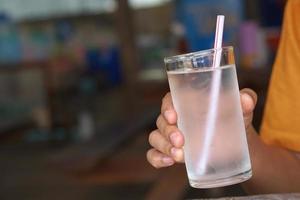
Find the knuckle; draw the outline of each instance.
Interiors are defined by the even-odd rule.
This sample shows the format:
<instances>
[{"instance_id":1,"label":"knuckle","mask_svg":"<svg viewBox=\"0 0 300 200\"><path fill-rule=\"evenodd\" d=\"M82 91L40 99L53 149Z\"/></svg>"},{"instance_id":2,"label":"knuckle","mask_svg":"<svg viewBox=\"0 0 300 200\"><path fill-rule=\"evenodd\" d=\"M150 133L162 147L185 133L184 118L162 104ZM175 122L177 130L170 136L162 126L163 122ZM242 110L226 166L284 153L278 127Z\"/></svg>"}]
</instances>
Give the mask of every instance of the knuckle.
<instances>
[{"instance_id":1,"label":"knuckle","mask_svg":"<svg viewBox=\"0 0 300 200\"><path fill-rule=\"evenodd\" d=\"M170 92L166 93L164 97L163 96L162 101L163 103L167 101L169 97L170 93L168 93Z\"/></svg>"},{"instance_id":2,"label":"knuckle","mask_svg":"<svg viewBox=\"0 0 300 200\"><path fill-rule=\"evenodd\" d=\"M169 126L171 125L167 126L164 128L164 132L167 138L169 138L170 134L174 132L176 130L174 126Z\"/></svg>"},{"instance_id":3,"label":"knuckle","mask_svg":"<svg viewBox=\"0 0 300 200\"><path fill-rule=\"evenodd\" d=\"M157 128L160 126L161 116L160 114L157 118L156 123Z\"/></svg>"},{"instance_id":4,"label":"knuckle","mask_svg":"<svg viewBox=\"0 0 300 200\"><path fill-rule=\"evenodd\" d=\"M162 135L166 136L167 138L168 136L174 129L174 127L166 122L166 120L160 115L158 119L157 120L157 124L156 122L157 127Z\"/></svg>"},{"instance_id":5,"label":"knuckle","mask_svg":"<svg viewBox=\"0 0 300 200\"><path fill-rule=\"evenodd\" d=\"M159 130L163 131L164 129L164 119L162 115L159 115L158 119L157 117L156 125Z\"/></svg>"},{"instance_id":6,"label":"knuckle","mask_svg":"<svg viewBox=\"0 0 300 200\"><path fill-rule=\"evenodd\" d=\"M166 108L168 104L170 97L170 93L168 92L162 99L161 113L162 112L166 109Z\"/></svg>"},{"instance_id":7,"label":"knuckle","mask_svg":"<svg viewBox=\"0 0 300 200\"><path fill-rule=\"evenodd\" d=\"M148 149L147 155L147 157L146 155L148 161L153 167L158 169L159 168L160 168L159 162L158 158L155 157L154 152L155 150L154 149L150 149L149 151Z\"/></svg>"},{"instance_id":8,"label":"knuckle","mask_svg":"<svg viewBox=\"0 0 300 200\"><path fill-rule=\"evenodd\" d=\"M167 155L171 155L171 148L172 148L171 144L168 144L164 146L164 151Z\"/></svg>"},{"instance_id":9,"label":"knuckle","mask_svg":"<svg viewBox=\"0 0 300 200\"><path fill-rule=\"evenodd\" d=\"M150 162L151 164L151 159L152 149L151 149L147 151L146 157L149 163Z\"/></svg>"},{"instance_id":10,"label":"knuckle","mask_svg":"<svg viewBox=\"0 0 300 200\"><path fill-rule=\"evenodd\" d=\"M148 162L152 164L153 162L153 153L154 149L151 149L147 151L146 157L148 161Z\"/></svg>"},{"instance_id":11,"label":"knuckle","mask_svg":"<svg viewBox=\"0 0 300 200\"><path fill-rule=\"evenodd\" d=\"M148 140L149 144L153 146L153 144L155 140L157 134L157 130L152 131L149 135Z\"/></svg>"}]
</instances>

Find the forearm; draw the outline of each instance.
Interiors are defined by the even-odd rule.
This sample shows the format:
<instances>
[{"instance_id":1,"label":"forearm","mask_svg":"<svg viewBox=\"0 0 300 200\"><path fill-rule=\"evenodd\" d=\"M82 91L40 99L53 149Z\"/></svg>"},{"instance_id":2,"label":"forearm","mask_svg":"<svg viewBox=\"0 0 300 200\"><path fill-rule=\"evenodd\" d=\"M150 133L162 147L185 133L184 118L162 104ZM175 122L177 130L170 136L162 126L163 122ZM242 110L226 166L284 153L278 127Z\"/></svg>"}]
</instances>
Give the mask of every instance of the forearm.
<instances>
[{"instance_id":1,"label":"forearm","mask_svg":"<svg viewBox=\"0 0 300 200\"><path fill-rule=\"evenodd\" d=\"M247 136L252 166L253 176L250 180L243 183L243 187L247 192L256 194L257 193L267 193L290 192L300 192L300 159L296 157L293 153L285 149L277 147L270 146L263 143L257 134L254 128L251 126L247 132Z\"/></svg>"}]
</instances>

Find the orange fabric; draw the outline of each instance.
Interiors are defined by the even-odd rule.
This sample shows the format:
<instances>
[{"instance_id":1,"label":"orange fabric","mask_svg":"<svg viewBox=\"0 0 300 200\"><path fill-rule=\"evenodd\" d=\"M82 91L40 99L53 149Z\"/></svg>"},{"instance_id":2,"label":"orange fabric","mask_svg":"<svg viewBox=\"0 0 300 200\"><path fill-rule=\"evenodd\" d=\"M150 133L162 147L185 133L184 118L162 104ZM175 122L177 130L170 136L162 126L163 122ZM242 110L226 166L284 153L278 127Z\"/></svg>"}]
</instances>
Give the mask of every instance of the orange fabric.
<instances>
[{"instance_id":1,"label":"orange fabric","mask_svg":"<svg viewBox=\"0 0 300 200\"><path fill-rule=\"evenodd\" d=\"M288 0L285 10L283 27L281 35L281 39L275 62L273 69L264 116L261 131L261 137L265 143L276 145L295 151L300 152L300 0Z\"/></svg>"}]
</instances>

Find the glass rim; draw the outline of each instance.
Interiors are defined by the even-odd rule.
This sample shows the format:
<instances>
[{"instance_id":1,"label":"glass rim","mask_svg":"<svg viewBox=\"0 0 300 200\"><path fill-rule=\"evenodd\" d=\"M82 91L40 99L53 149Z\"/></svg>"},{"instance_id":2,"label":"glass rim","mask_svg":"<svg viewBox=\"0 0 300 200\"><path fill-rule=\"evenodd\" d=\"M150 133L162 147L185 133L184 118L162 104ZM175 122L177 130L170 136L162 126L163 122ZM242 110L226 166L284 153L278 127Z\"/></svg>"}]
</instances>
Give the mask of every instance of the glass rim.
<instances>
[{"instance_id":1,"label":"glass rim","mask_svg":"<svg viewBox=\"0 0 300 200\"><path fill-rule=\"evenodd\" d=\"M173 56L169 56L164 58L164 63L166 64L173 63L181 61L187 61L193 58L194 57L202 56L206 56L220 50L233 50L233 46L227 46L219 48L214 48L203 50L193 52L184 54L177 55Z\"/></svg>"}]
</instances>

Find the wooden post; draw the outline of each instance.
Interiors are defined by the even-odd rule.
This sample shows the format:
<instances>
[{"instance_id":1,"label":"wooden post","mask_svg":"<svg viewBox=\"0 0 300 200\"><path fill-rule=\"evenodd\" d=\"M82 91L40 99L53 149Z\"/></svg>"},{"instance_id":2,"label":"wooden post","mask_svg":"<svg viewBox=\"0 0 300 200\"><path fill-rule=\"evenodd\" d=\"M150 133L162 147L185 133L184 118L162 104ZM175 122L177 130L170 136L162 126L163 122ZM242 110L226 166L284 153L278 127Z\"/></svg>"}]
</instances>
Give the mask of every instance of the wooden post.
<instances>
[{"instance_id":1,"label":"wooden post","mask_svg":"<svg viewBox=\"0 0 300 200\"><path fill-rule=\"evenodd\" d=\"M138 59L137 50L135 42L135 32L134 27L133 14L129 4L128 0L116 0L117 4L116 15L116 20L117 30L120 41L122 64L122 69L125 81L125 86L127 91L131 97L135 97L135 92L138 70Z\"/></svg>"}]
</instances>

